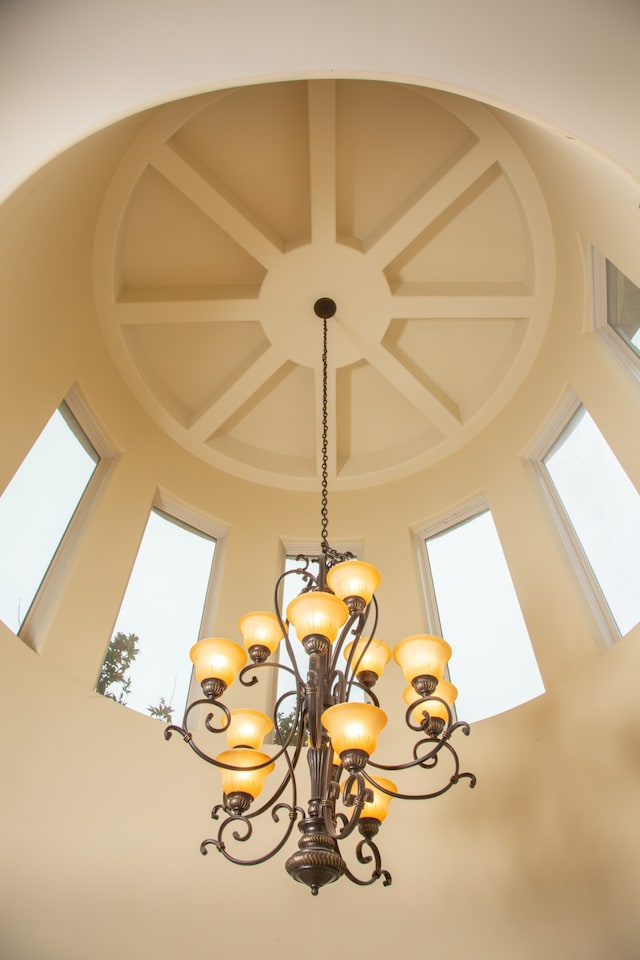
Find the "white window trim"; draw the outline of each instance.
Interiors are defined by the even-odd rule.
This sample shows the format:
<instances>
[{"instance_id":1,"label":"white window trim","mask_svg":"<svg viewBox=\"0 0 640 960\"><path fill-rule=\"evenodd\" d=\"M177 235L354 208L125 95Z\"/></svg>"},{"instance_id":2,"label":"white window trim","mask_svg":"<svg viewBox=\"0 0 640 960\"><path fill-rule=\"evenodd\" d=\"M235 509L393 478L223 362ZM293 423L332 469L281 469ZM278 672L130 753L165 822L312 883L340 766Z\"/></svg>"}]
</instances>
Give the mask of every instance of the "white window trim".
<instances>
[{"instance_id":1,"label":"white window trim","mask_svg":"<svg viewBox=\"0 0 640 960\"><path fill-rule=\"evenodd\" d=\"M544 427L542 431L523 455L527 461L541 489L552 518L589 606L604 643L609 648L622 636L588 559L543 461L545 457L583 403L574 391L569 389L564 398Z\"/></svg>"},{"instance_id":2,"label":"white window trim","mask_svg":"<svg viewBox=\"0 0 640 960\"><path fill-rule=\"evenodd\" d=\"M230 525L226 522L203 513L165 490L158 488L149 512L158 511L166 515L172 521L183 523L194 530L212 538L216 541L205 597L200 625L197 638L199 640L211 635L221 587L223 565ZM195 670L192 669L186 703L187 707L193 700L202 697L201 688L195 677ZM127 585L133 571L132 567Z\"/></svg>"},{"instance_id":3,"label":"white window trim","mask_svg":"<svg viewBox=\"0 0 640 960\"><path fill-rule=\"evenodd\" d=\"M119 452L91 411L78 386L74 385L63 399L100 458L65 532L51 560L18 634L23 641L38 653L42 652L50 626L68 579L68 571L86 530L87 522Z\"/></svg>"},{"instance_id":4,"label":"white window trim","mask_svg":"<svg viewBox=\"0 0 640 960\"><path fill-rule=\"evenodd\" d=\"M607 345L616 358L620 361L628 373L640 383L640 358L608 322L607 284L606 271L606 257L593 246L589 244L589 258L591 274L591 317L592 327Z\"/></svg>"},{"instance_id":5,"label":"white window trim","mask_svg":"<svg viewBox=\"0 0 640 960\"><path fill-rule=\"evenodd\" d=\"M489 510L489 505L485 497L481 495L456 507L435 519L412 527L418 558L424 596L427 628L430 633L437 636L442 636L442 629L433 579L426 543L428 539L477 516Z\"/></svg>"}]
</instances>

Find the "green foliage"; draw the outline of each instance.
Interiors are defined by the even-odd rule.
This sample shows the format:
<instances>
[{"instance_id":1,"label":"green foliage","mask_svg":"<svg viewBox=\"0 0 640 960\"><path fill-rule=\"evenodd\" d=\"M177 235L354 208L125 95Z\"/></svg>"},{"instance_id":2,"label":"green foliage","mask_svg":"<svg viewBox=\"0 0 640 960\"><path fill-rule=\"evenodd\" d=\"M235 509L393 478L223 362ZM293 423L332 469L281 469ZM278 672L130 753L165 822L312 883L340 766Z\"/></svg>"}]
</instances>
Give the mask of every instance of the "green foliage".
<instances>
[{"instance_id":1,"label":"green foliage","mask_svg":"<svg viewBox=\"0 0 640 960\"><path fill-rule=\"evenodd\" d=\"M282 745L288 741L291 731L295 727L292 739L289 742L292 747L295 744L298 736L298 725L296 722L296 711L294 710L287 714L280 712L277 716L277 724L275 734L275 743Z\"/></svg>"},{"instance_id":2,"label":"green foliage","mask_svg":"<svg viewBox=\"0 0 640 960\"><path fill-rule=\"evenodd\" d=\"M126 696L130 693L131 680L128 674L129 669L139 653L139 637L135 634L126 634L119 631L110 642L96 687L97 692L121 704L126 705ZM173 716L173 708L162 696L157 705L146 708L150 716L171 723Z\"/></svg>"},{"instance_id":3,"label":"green foliage","mask_svg":"<svg viewBox=\"0 0 640 960\"><path fill-rule=\"evenodd\" d=\"M131 681L127 673L139 651L138 643L140 638L135 634L127 634L120 632L114 636L109 645L95 691L119 703L126 704L125 696L129 693Z\"/></svg>"},{"instance_id":4,"label":"green foliage","mask_svg":"<svg viewBox=\"0 0 640 960\"><path fill-rule=\"evenodd\" d=\"M172 722L173 714L173 708L165 701L164 697L161 697L159 703L155 706L149 706L147 709L150 716L154 718L160 719L168 723Z\"/></svg>"}]
</instances>

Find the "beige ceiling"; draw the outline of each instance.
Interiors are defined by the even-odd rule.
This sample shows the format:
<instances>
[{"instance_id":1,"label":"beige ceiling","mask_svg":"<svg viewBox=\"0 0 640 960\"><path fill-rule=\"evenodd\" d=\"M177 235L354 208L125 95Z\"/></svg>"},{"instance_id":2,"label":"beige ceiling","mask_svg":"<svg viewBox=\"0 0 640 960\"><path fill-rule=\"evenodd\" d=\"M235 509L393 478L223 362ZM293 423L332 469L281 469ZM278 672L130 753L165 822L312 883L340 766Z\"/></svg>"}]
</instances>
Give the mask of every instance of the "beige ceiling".
<instances>
[{"instance_id":1,"label":"beige ceiling","mask_svg":"<svg viewBox=\"0 0 640 960\"><path fill-rule=\"evenodd\" d=\"M316 489L319 471L322 324L313 313L314 300L325 295L337 301L337 314L329 323L329 475L333 489L371 485L404 476L447 454L469 440L504 406L527 372L541 342L550 311L554 261L550 228L538 185L517 146L487 107L453 96L393 83L317 80L250 86L179 101L156 110L126 153L107 193L97 232L94 277L100 320L107 344L126 381L151 415L179 444L231 474L289 488Z\"/></svg>"}]
</instances>

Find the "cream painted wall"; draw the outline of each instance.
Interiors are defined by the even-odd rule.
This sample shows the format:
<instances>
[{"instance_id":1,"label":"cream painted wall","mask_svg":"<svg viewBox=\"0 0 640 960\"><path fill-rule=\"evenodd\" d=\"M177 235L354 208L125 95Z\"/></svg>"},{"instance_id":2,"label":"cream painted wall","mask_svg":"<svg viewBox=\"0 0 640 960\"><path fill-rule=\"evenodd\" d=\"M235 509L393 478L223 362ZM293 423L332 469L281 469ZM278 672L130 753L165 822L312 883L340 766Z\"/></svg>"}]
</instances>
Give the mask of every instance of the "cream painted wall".
<instances>
[{"instance_id":1,"label":"cream painted wall","mask_svg":"<svg viewBox=\"0 0 640 960\"><path fill-rule=\"evenodd\" d=\"M217 473L172 444L143 414L116 373L98 335L90 283L91 246L100 197L138 118L75 146L24 184L0 210L2 334L0 485L4 486L49 415L74 382L120 453L81 538L39 656L0 625L3 865L0 902L0 953L12 960L69 960L114 957L298 956L302 939L310 960L326 955L325 945L304 935L323 907L331 913L332 934L352 952L447 951L448 957L527 958L633 958L640 948L636 917L640 843L636 810L640 748L634 679L640 666L640 627L606 652L523 455L568 384L580 394L638 486L638 388L587 325L586 243L591 241L640 283L637 196L628 179L565 139L522 120L502 118L527 152L551 207L558 260L558 286L551 330L532 373L507 409L468 448L420 475L391 486L335 496L331 504L331 537L364 536L367 555L383 570L381 629L392 642L425 623L411 528L484 491L494 514L548 692L530 704L476 725L462 748L465 765L480 775L475 793L462 786L438 802L395 810L380 844L395 885L361 892L344 881L315 900L285 876L281 863L245 872L197 849L211 828L207 810L217 798L217 778L178 741L163 742L161 724L123 709L91 692L151 503L158 486L231 527L214 629L233 635L252 581L251 602L268 608L281 537L317 537L317 497L259 488ZM484 6L480 33L470 4L463 30L453 8L408 5L423 29L409 31L398 8L331 5L279 20L275 47L258 15L238 29L246 4L193 5L191 12L225 25L225 36L180 11L180 29L171 30L172 5L150 19L146 2L124 6L9 3L3 13L15 43L2 62L16 96L2 98L2 123L13 133L3 154L3 182L12 186L68 143L139 107L241 76L381 72L423 77L430 51L438 85L465 87L590 140L626 167L638 163L631 107L638 61L625 58L636 11L628 4L587 4L591 18L568 2L555 21L516 4ZM580 38L568 70L565 16ZM596 38L602 50L603 73L588 69ZM352 39L366 12L369 28ZM313 26L326 45L308 42ZM390 679L382 689L395 694L400 684ZM545 47L545 71L536 70Z\"/></svg>"}]
</instances>

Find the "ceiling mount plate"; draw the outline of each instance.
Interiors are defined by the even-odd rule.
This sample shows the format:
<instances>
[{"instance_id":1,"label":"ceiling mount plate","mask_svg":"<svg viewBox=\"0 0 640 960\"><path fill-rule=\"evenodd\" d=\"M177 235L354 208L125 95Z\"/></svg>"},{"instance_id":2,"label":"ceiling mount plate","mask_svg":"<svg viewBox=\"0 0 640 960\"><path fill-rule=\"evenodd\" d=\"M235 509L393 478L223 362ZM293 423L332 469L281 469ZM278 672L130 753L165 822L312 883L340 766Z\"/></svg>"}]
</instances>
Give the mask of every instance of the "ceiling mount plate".
<instances>
[{"instance_id":1,"label":"ceiling mount plate","mask_svg":"<svg viewBox=\"0 0 640 960\"><path fill-rule=\"evenodd\" d=\"M331 298L324 297L317 299L314 305L314 311L316 316L324 320L331 318L335 315L337 308L335 301Z\"/></svg>"}]
</instances>

